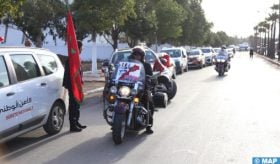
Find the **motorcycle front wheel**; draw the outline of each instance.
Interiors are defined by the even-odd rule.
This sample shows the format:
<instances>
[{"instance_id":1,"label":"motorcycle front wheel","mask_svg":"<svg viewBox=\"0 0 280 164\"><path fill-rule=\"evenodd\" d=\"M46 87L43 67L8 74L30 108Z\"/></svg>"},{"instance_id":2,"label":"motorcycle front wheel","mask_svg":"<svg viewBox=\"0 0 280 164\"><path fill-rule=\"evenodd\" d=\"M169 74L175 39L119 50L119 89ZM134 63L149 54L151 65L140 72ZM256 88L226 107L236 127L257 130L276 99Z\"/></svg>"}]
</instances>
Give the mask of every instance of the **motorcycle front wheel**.
<instances>
[{"instance_id":1,"label":"motorcycle front wheel","mask_svg":"<svg viewBox=\"0 0 280 164\"><path fill-rule=\"evenodd\" d=\"M123 142L125 134L126 128L126 119L125 114L117 114L117 112L114 116L113 124L112 129L112 134L113 140L115 144L121 144Z\"/></svg>"}]
</instances>

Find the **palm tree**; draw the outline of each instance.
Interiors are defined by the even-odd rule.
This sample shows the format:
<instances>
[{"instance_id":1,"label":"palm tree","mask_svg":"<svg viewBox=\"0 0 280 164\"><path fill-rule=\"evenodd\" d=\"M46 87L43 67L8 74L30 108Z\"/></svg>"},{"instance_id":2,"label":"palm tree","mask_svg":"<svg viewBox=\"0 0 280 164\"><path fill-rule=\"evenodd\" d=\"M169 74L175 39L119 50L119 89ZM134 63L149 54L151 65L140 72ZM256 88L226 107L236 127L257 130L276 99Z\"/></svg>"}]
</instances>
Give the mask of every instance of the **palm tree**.
<instances>
[{"instance_id":1,"label":"palm tree","mask_svg":"<svg viewBox=\"0 0 280 164\"><path fill-rule=\"evenodd\" d=\"M258 33L259 35L258 30L258 26L255 26L254 29L255 33L254 31L254 49L257 53L258 39Z\"/></svg>"},{"instance_id":2,"label":"palm tree","mask_svg":"<svg viewBox=\"0 0 280 164\"><path fill-rule=\"evenodd\" d=\"M265 30L265 41L264 42L265 50L264 54L267 55L267 50L269 43L269 36L270 32L269 34L270 24L266 21L268 20L266 20L263 25L263 26Z\"/></svg>"},{"instance_id":3,"label":"palm tree","mask_svg":"<svg viewBox=\"0 0 280 164\"><path fill-rule=\"evenodd\" d=\"M280 2L279 0L279 4L274 4L271 8L275 14L278 12L278 17L277 15L278 19L277 17L278 21L279 19L278 24L278 31L279 29L278 34L278 42L277 49L278 61L280 61L280 57L279 59L280 53L280 41L279 43L280 39L280 19L279 20L280 13Z\"/></svg>"},{"instance_id":4,"label":"palm tree","mask_svg":"<svg viewBox=\"0 0 280 164\"><path fill-rule=\"evenodd\" d=\"M268 54L269 52L268 56L273 59L275 58L275 43L276 27L276 22L278 18L278 14L276 13L272 13L274 14L269 14L268 20L272 22L271 25L271 37L269 49Z\"/></svg>"}]
</instances>

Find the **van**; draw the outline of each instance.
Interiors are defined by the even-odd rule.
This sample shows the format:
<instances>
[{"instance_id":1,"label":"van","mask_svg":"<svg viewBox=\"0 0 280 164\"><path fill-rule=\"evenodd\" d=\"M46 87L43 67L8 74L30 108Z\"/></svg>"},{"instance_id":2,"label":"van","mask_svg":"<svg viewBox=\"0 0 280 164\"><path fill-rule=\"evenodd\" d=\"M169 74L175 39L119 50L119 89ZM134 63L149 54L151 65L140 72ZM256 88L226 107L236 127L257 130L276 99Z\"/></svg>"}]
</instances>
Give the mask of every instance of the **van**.
<instances>
[{"instance_id":1,"label":"van","mask_svg":"<svg viewBox=\"0 0 280 164\"><path fill-rule=\"evenodd\" d=\"M64 73L64 69L57 55L48 50L44 49L25 47L0 47L0 125L0 143L4 142L11 139L35 129L43 126L44 130L49 134L55 134L61 131L63 126L66 109L68 109L66 101L68 97L67 91L62 86L63 77Z\"/></svg>"}]
</instances>

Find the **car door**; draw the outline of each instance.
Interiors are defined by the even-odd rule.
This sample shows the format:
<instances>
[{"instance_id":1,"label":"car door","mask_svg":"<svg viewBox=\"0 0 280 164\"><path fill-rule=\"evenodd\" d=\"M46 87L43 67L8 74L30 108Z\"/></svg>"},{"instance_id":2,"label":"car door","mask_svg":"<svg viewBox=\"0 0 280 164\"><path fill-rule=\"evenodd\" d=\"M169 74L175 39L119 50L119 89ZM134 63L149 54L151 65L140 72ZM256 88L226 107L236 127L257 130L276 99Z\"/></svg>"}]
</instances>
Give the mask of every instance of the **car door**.
<instances>
[{"instance_id":1,"label":"car door","mask_svg":"<svg viewBox=\"0 0 280 164\"><path fill-rule=\"evenodd\" d=\"M61 64L60 66L57 60L53 55L45 53L41 53L36 55L38 58L39 64L42 68L44 75L40 78L46 85L45 91L44 92L46 96L41 104L42 104L42 108L41 108L36 111L38 116L39 115L47 115L52 106L57 99L61 97L60 93L61 94L64 90L65 91L62 86L62 81L64 73L64 68L63 70Z\"/></svg>"},{"instance_id":2,"label":"car door","mask_svg":"<svg viewBox=\"0 0 280 164\"><path fill-rule=\"evenodd\" d=\"M11 60L16 77L17 81L18 90L22 96L21 101L24 101L29 102L25 104L21 110L31 109L28 115L23 113L24 114L18 116L21 122L28 122L31 127L33 123L34 124L38 123L43 120L43 116L38 115L38 111L45 107L45 100L49 95L46 94L46 84L42 78L41 79L42 74L36 61L32 52L26 52L22 53L14 53L9 55ZM29 120L27 120L31 117L33 119Z\"/></svg>"},{"instance_id":3,"label":"car door","mask_svg":"<svg viewBox=\"0 0 280 164\"><path fill-rule=\"evenodd\" d=\"M7 56L0 54L0 101L0 134L1 138L7 136L9 136L12 132L17 130L19 122L20 122L19 117L24 113L25 117L24 119L26 120L31 118L31 114L29 107L25 108L29 102L28 98L26 98L15 84L13 84L13 76L11 73L6 60Z\"/></svg>"}]
</instances>

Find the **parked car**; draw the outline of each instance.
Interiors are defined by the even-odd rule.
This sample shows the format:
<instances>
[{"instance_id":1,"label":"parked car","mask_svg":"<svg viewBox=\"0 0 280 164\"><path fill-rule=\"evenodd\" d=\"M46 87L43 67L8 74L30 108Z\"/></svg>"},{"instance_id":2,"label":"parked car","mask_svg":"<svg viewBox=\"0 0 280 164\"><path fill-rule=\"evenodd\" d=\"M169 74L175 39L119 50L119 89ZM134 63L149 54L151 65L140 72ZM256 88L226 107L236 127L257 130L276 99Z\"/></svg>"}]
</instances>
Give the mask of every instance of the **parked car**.
<instances>
[{"instance_id":1,"label":"parked car","mask_svg":"<svg viewBox=\"0 0 280 164\"><path fill-rule=\"evenodd\" d=\"M234 53L233 48L227 48L226 51L227 51L230 58L233 58L234 57Z\"/></svg>"},{"instance_id":2,"label":"parked car","mask_svg":"<svg viewBox=\"0 0 280 164\"><path fill-rule=\"evenodd\" d=\"M188 61L187 54L185 49L181 47L174 47L170 48L164 48L160 51L163 52L164 52L170 55L171 58L174 62L176 66L176 73L183 73L183 71L187 72L188 70Z\"/></svg>"},{"instance_id":3,"label":"parked car","mask_svg":"<svg viewBox=\"0 0 280 164\"><path fill-rule=\"evenodd\" d=\"M215 52L215 57L221 50L221 48L219 47L214 47L213 49Z\"/></svg>"},{"instance_id":4,"label":"parked car","mask_svg":"<svg viewBox=\"0 0 280 164\"><path fill-rule=\"evenodd\" d=\"M212 65L214 60L215 54L215 52L212 47L205 47L201 48L201 49L205 57L206 63L206 64L211 65Z\"/></svg>"},{"instance_id":5,"label":"parked car","mask_svg":"<svg viewBox=\"0 0 280 164\"><path fill-rule=\"evenodd\" d=\"M0 141L1 143L42 126L48 134L55 134L61 131L64 123L64 116L68 107L66 102L68 97L66 91L62 86L62 82L64 73L64 69L57 55L45 49L18 47L0 47L0 128Z\"/></svg>"},{"instance_id":6,"label":"parked car","mask_svg":"<svg viewBox=\"0 0 280 164\"><path fill-rule=\"evenodd\" d=\"M188 54L188 67L196 67L203 68L205 65L205 57L201 49L193 49L189 51Z\"/></svg>"}]
</instances>

